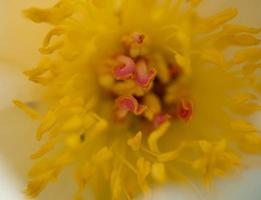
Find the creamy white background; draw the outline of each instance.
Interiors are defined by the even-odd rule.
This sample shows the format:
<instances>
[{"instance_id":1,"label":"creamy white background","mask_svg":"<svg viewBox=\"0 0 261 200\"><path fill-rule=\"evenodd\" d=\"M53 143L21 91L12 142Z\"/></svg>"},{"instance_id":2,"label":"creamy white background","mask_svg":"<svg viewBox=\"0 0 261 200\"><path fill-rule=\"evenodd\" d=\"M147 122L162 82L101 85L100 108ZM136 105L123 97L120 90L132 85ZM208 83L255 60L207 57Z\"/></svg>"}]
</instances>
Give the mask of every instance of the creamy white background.
<instances>
[{"instance_id":1,"label":"creamy white background","mask_svg":"<svg viewBox=\"0 0 261 200\"><path fill-rule=\"evenodd\" d=\"M19 98L28 101L32 101L40 96L35 91L40 91L38 87L32 83L28 82L21 72L21 70L29 67L36 63L38 56L37 50L41 43L40 39L46 31L47 26L33 24L22 17L20 10L30 5L46 5L55 0L0 0L0 200L23 200L25 199L21 192L26 182L26 174L31 164L29 157L30 153L37 148L38 144L34 139L34 132L37 125L29 119L19 110L13 107L11 103L12 99ZM227 180L218 182L214 191L207 192L195 186L187 188L176 186L168 186L154 191L153 200L256 200L261 200L261 167L258 169L247 169L243 174L232 177ZM202 11L207 15L228 6L235 6L239 8L239 15L235 22L245 23L249 25L261 27L261 0L205 0L201 7ZM37 200L70 200L74 187L70 178L66 175L62 177L62 184L50 185Z\"/></svg>"}]
</instances>

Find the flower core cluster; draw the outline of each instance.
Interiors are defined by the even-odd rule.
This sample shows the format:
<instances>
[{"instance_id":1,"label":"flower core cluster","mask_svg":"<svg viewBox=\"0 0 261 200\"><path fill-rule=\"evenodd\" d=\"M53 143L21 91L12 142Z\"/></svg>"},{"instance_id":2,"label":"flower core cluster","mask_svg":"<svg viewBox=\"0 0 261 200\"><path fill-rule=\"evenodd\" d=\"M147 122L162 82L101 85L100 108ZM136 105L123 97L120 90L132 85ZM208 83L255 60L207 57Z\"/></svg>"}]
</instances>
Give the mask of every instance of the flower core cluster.
<instances>
[{"instance_id":1,"label":"flower core cluster","mask_svg":"<svg viewBox=\"0 0 261 200\"><path fill-rule=\"evenodd\" d=\"M30 172L30 179L26 192L29 196L36 197L48 184L56 179L64 168L72 168L77 185L75 200L82 199L86 187L92 188L97 199L131 200L141 193L149 194L151 187L173 182L193 180L201 180L209 186L215 176L223 176L242 165L244 153L261 153L260 129L249 121L250 116L261 109L258 103L261 86L257 71L260 67L261 50L258 46L260 40L255 37L261 30L228 22L237 15L236 9L230 8L213 15L205 17L200 16L197 11L199 0L65 0L61 0L53 7L44 9L32 8L25 11L25 15L36 23L47 23L53 27L45 37L40 51L42 58L36 67L25 72L30 80L39 84L46 88L46 94L41 103L49 108L44 113L36 111L19 101L14 103L29 114L32 118L41 120L37 133L37 139L44 141L42 147L32 155L32 159L40 159Z\"/></svg>"}]
</instances>

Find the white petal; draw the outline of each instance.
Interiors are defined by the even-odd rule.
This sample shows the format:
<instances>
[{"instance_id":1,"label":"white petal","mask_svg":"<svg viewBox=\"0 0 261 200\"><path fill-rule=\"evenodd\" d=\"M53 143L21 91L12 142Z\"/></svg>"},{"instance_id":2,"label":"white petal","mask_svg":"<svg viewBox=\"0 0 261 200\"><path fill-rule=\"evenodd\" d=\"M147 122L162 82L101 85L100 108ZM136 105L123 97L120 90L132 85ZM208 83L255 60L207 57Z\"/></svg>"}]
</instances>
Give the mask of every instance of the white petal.
<instances>
[{"instance_id":1,"label":"white petal","mask_svg":"<svg viewBox=\"0 0 261 200\"><path fill-rule=\"evenodd\" d=\"M53 0L36 1L30 0L0 0L0 42L1 40L0 48L0 62L3 61L13 64L19 65L20 67L34 64L37 60L39 55L38 50L41 45L43 37L49 27L49 26L42 24L38 25L25 18L22 14L22 10L35 5L44 6L49 5L57 1Z\"/></svg>"},{"instance_id":2,"label":"white petal","mask_svg":"<svg viewBox=\"0 0 261 200\"><path fill-rule=\"evenodd\" d=\"M194 190L190 187L190 188L186 186L187 187L183 187L176 185L169 185L160 189L156 189L156 190L152 192L150 200L190 200L201 200L200 195L199 193ZM139 198L136 200L144 200L147 198Z\"/></svg>"},{"instance_id":3,"label":"white petal","mask_svg":"<svg viewBox=\"0 0 261 200\"><path fill-rule=\"evenodd\" d=\"M261 198L260 184L261 174L261 169L252 169L246 171L239 177L224 180L220 182L215 186L208 191L207 189L197 188L197 186L193 186L188 184L182 187L174 185L170 185L156 190L152 192L152 196L151 200L174 200L172 199L179 200L260 200ZM141 198L137 200L145 200Z\"/></svg>"},{"instance_id":4,"label":"white petal","mask_svg":"<svg viewBox=\"0 0 261 200\"><path fill-rule=\"evenodd\" d=\"M37 127L37 122L33 121L28 117L20 110L14 107L0 110L0 125L1 129L0 134L0 200L22 200L22 196L20 195L24 189L28 180L27 173L32 165L32 161L30 160L30 156L34 151L38 149L40 144L35 138L35 131ZM57 184L50 184L47 189L43 191L37 199L39 200L56 199L72 199L73 193L75 189L75 182L71 180L73 172L69 172L66 170L59 178ZM3 198L7 196L11 198ZM5 185L2 187L3 183Z\"/></svg>"},{"instance_id":5,"label":"white petal","mask_svg":"<svg viewBox=\"0 0 261 200\"><path fill-rule=\"evenodd\" d=\"M0 189L1 187L0 195L0 199L3 200L7 199L18 200L23 200L25 199L22 193L19 191L19 187L17 181L14 177L10 170L9 166L6 164L5 159L4 160L0 154Z\"/></svg>"},{"instance_id":6,"label":"white petal","mask_svg":"<svg viewBox=\"0 0 261 200\"><path fill-rule=\"evenodd\" d=\"M31 165L30 158L31 153L37 149L39 145L35 138L35 132L37 125L37 123L29 118L25 113L15 107L10 107L0 111L0 125L1 129L0 134L0 153L6 160L9 164L14 173L20 177L25 177L26 173Z\"/></svg>"},{"instance_id":7,"label":"white petal","mask_svg":"<svg viewBox=\"0 0 261 200\"><path fill-rule=\"evenodd\" d=\"M239 13L237 17L232 21L235 23L240 23L245 24L249 26L255 26L260 27L261 25L260 15L261 1L259 0L247 0L249 1L243 0L203 0L201 6L200 4L200 8L204 16L208 16L219 11L221 11L226 8L233 7L237 8Z\"/></svg>"},{"instance_id":8,"label":"white petal","mask_svg":"<svg viewBox=\"0 0 261 200\"><path fill-rule=\"evenodd\" d=\"M261 198L260 182L261 178L261 170L259 169L253 169L245 171L242 175L242 176L235 178L232 180L223 182L218 185L218 190L216 198L211 198L214 200L248 200L246 199L253 200L260 200Z\"/></svg>"},{"instance_id":9,"label":"white petal","mask_svg":"<svg viewBox=\"0 0 261 200\"><path fill-rule=\"evenodd\" d=\"M0 87L0 111L5 108L8 107L12 106L12 101L15 99L19 99L25 102L30 102L35 101L39 99L40 93L40 86L37 85L28 80L24 74L22 73L22 69L13 67L8 66L10 65L0 63L0 78L1 82Z\"/></svg>"}]
</instances>

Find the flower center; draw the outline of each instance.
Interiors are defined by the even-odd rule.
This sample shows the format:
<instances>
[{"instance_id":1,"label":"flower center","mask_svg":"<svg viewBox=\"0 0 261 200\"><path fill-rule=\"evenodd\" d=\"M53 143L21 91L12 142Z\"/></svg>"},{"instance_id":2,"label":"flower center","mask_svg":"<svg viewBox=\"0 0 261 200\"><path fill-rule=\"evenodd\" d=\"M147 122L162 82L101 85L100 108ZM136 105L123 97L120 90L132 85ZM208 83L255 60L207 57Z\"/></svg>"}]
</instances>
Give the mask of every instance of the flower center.
<instances>
[{"instance_id":1,"label":"flower center","mask_svg":"<svg viewBox=\"0 0 261 200\"><path fill-rule=\"evenodd\" d=\"M122 37L121 50L115 54L105 62L103 70L99 75L100 79L100 84L111 97L115 105L113 109L114 117L118 122L125 119L132 115L149 124L156 128L168 120L179 120L188 121L192 118L193 105L188 91L186 85L183 80L184 72L175 59L171 59L164 53L158 52L151 47L147 38L143 33L135 32Z\"/></svg>"}]
</instances>

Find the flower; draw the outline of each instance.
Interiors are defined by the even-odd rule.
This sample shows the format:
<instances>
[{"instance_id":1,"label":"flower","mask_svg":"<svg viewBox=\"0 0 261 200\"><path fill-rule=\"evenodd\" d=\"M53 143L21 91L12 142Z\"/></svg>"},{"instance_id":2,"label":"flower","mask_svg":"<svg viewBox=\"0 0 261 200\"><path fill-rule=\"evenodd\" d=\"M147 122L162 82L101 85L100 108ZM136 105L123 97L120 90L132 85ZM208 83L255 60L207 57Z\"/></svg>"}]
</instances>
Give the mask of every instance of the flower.
<instances>
[{"instance_id":1,"label":"flower","mask_svg":"<svg viewBox=\"0 0 261 200\"><path fill-rule=\"evenodd\" d=\"M97 199L131 199L141 193L148 193L151 187L168 182L183 180L189 178L202 179L209 185L215 176L223 176L240 167L244 153L260 153L261 143L260 130L250 122L250 116L261 109L258 103L258 94L260 90L260 81L255 72L260 66L261 49L257 46L260 40L255 36L261 29L235 24L227 23L238 14L235 8L230 8L208 17L201 17L197 11L198 0L183 1L125 0L84 1L80 0L62 0L53 7L45 9L31 8L24 12L26 16L36 23L48 23L53 27L46 36L40 50L42 57L36 68L24 72L31 81L43 85L46 89L46 96L42 102L47 108L45 112L34 110L17 99L13 102L33 118L41 121L37 134L37 139L46 141L41 148L32 155L32 159L42 158L32 169L29 174L31 179L25 192L32 197L36 197L48 184L56 179L64 168L71 166L74 171L78 189L75 194L75 199L81 199L81 195L87 186L92 187ZM124 184L127 179L129 184Z\"/></svg>"}]
</instances>

